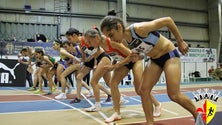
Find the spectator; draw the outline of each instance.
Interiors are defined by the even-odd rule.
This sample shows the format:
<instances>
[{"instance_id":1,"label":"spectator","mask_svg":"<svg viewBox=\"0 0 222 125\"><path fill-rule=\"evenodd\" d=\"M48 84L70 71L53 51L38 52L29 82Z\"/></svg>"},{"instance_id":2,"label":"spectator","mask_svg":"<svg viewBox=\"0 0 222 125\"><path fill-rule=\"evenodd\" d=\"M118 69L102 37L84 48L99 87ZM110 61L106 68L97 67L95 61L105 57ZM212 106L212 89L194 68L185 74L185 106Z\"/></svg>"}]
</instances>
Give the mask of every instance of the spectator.
<instances>
[{"instance_id":1,"label":"spectator","mask_svg":"<svg viewBox=\"0 0 222 125\"><path fill-rule=\"evenodd\" d=\"M107 15L114 16L116 16L118 14L114 11L116 10L112 10L108 11Z\"/></svg>"},{"instance_id":2,"label":"spectator","mask_svg":"<svg viewBox=\"0 0 222 125\"><path fill-rule=\"evenodd\" d=\"M219 67L212 71L212 74L211 74L214 79L218 80L222 80L222 64L220 64Z\"/></svg>"},{"instance_id":3,"label":"spectator","mask_svg":"<svg viewBox=\"0 0 222 125\"><path fill-rule=\"evenodd\" d=\"M14 42L18 41L17 40L15 36L13 36L11 41Z\"/></svg>"},{"instance_id":4,"label":"spectator","mask_svg":"<svg viewBox=\"0 0 222 125\"><path fill-rule=\"evenodd\" d=\"M189 47L191 47L191 44L188 44Z\"/></svg>"},{"instance_id":5,"label":"spectator","mask_svg":"<svg viewBox=\"0 0 222 125\"><path fill-rule=\"evenodd\" d=\"M36 41L39 42L47 42L47 39L45 35L37 33L36 36Z\"/></svg>"},{"instance_id":6,"label":"spectator","mask_svg":"<svg viewBox=\"0 0 222 125\"><path fill-rule=\"evenodd\" d=\"M31 60L29 56L30 56L29 49L30 48L23 48L19 54L18 55L18 61L19 63L27 65L26 76L26 80L28 81L29 85L29 87L32 87L33 86L33 82L32 77L33 69L31 65Z\"/></svg>"},{"instance_id":7,"label":"spectator","mask_svg":"<svg viewBox=\"0 0 222 125\"><path fill-rule=\"evenodd\" d=\"M210 66L212 67L208 70L209 76L212 76L213 73L215 69L214 70L214 66Z\"/></svg>"},{"instance_id":8,"label":"spectator","mask_svg":"<svg viewBox=\"0 0 222 125\"><path fill-rule=\"evenodd\" d=\"M192 76L197 77L201 77L201 75L199 71L196 71L192 73Z\"/></svg>"}]
</instances>

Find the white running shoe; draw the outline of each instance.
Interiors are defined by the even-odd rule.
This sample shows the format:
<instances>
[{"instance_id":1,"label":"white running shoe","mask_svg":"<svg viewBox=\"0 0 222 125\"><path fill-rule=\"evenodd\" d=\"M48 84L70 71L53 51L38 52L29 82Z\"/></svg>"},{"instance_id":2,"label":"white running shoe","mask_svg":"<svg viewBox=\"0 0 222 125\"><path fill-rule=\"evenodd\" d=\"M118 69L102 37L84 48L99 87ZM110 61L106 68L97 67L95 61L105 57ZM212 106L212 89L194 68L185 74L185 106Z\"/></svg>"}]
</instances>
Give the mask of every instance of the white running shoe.
<instances>
[{"instance_id":1,"label":"white running shoe","mask_svg":"<svg viewBox=\"0 0 222 125\"><path fill-rule=\"evenodd\" d=\"M96 112L101 110L101 105L97 105L97 106L94 105L88 108L83 109L88 112Z\"/></svg>"},{"instance_id":2,"label":"white running shoe","mask_svg":"<svg viewBox=\"0 0 222 125\"><path fill-rule=\"evenodd\" d=\"M123 105L127 103L127 100L122 97L124 96L120 96L120 105Z\"/></svg>"},{"instance_id":3,"label":"white running shoe","mask_svg":"<svg viewBox=\"0 0 222 125\"><path fill-rule=\"evenodd\" d=\"M106 123L109 123L114 121L121 120L121 115L119 115L115 112L112 116L106 119L105 120Z\"/></svg>"},{"instance_id":4,"label":"white running shoe","mask_svg":"<svg viewBox=\"0 0 222 125\"><path fill-rule=\"evenodd\" d=\"M161 115L162 105L160 102L159 105L154 107L153 117L154 116L155 117L159 117Z\"/></svg>"},{"instance_id":5,"label":"white running shoe","mask_svg":"<svg viewBox=\"0 0 222 125\"><path fill-rule=\"evenodd\" d=\"M88 98L95 96L94 95L93 91L91 90L89 90L89 93L85 96Z\"/></svg>"},{"instance_id":6,"label":"white running shoe","mask_svg":"<svg viewBox=\"0 0 222 125\"><path fill-rule=\"evenodd\" d=\"M54 98L58 100L66 99L67 98L65 93L61 93Z\"/></svg>"}]
</instances>

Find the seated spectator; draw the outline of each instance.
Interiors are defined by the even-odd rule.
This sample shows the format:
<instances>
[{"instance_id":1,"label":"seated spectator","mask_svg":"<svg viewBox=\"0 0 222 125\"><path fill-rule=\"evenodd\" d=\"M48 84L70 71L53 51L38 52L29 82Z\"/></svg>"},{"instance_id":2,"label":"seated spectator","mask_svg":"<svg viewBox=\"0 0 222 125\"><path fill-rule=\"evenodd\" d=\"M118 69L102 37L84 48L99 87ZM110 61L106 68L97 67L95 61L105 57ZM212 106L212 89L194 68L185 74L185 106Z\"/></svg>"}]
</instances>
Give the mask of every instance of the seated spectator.
<instances>
[{"instance_id":1,"label":"seated spectator","mask_svg":"<svg viewBox=\"0 0 222 125\"><path fill-rule=\"evenodd\" d=\"M13 42L17 42L17 40L15 36L13 36L11 41Z\"/></svg>"},{"instance_id":2,"label":"seated spectator","mask_svg":"<svg viewBox=\"0 0 222 125\"><path fill-rule=\"evenodd\" d=\"M36 41L39 42L47 42L47 39L45 35L37 33L36 36Z\"/></svg>"},{"instance_id":3,"label":"seated spectator","mask_svg":"<svg viewBox=\"0 0 222 125\"><path fill-rule=\"evenodd\" d=\"M191 47L191 44L188 44L189 47Z\"/></svg>"},{"instance_id":4,"label":"seated spectator","mask_svg":"<svg viewBox=\"0 0 222 125\"><path fill-rule=\"evenodd\" d=\"M200 72L198 71L194 71L196 72L191 73L193 77L201 77Z\"/></svg>"},{"instance_id":5,"label":"seated spectator","mask_svg":"<svg viewBox=\"0 0 222 125\"><path fill-rule=\"evenodd\" d=\"M212 76L213 73L215 69L214 70L214 66L210 66L212 67L208 70L209 76Z\"/></svg>"},{"instance_id":6,"label":"seated spectator","mask_svg":"<svg viewBox=\"0 0 222 125\"><path fill-rule=\"evenodd\" d=\"M222 65L221 63L218 67L217 69L216 67L216 69L212 71L211 75L214 79L218 80L222 80Z\"/></svg>"}]
</instances>

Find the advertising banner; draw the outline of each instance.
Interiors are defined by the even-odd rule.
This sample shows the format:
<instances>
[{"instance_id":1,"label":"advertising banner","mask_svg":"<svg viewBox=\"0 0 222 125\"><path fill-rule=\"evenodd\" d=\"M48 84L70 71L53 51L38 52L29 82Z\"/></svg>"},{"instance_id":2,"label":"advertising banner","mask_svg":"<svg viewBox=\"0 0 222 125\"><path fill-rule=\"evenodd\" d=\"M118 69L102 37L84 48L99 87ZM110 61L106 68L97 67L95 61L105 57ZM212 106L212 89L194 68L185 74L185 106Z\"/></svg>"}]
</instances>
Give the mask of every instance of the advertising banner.
<instances>
[{"instance_id":1,"label":"advertising banner","mask_svg":"<svg viewBox=\"0 0 222 125\"><path fill-rule=\"evenodd\" d=\"M5 59L0 59L0 86L9 87L9 86L18 87L25 87L26 85L26 72L27 66L23 64L18 63L18 61L17 60Z\"/></svg>"},{"instance_id":2,"label":"advertising banner","mask_svg":"<svg viewBox=\"0 0 222 125\"><path fill-rule=\"evenodd\" d=\"M44 48L42 49L46 52L45 53L51 56L57 56L59 55L57 51L52 48L52 44L54 43L50 42L46 43L42 42L1 42L1 46L0 44L1 48L0 53L3 55L17 55L22 49L22 48L26 47L30 47L34 49L37 48Z\"/></svg>"},{"instance_id":3,"label":"advertising banner","mask_svg":"<svg viewBox=\"0 0 222 125\"><path fill-rule=\"evenodd\" d=\"M217 54L216 49L206 48L189 48L189 52L185 55L181 55L181 61L184 62L211 62L216 63L217 61Z\"/></svg>"}]
</instances>

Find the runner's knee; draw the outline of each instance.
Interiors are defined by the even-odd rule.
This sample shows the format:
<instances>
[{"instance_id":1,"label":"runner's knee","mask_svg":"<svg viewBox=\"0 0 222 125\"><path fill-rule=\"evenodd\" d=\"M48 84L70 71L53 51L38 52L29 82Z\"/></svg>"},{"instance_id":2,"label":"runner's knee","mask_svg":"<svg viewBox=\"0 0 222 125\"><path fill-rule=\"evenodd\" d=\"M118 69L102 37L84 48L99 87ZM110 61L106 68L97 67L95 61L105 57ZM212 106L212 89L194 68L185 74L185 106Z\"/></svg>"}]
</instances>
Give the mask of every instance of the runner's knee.
<instances>
[{"instance_id":1,"label":"runner's knee","mask_svg":"<svg viewBox=\"0 0 222 125\"><path fill-rule=\"evenodd\" d=\"M172 101L177 102L178 102L180 96L179 92L178 94L169 94L169 97Z\"/></svg>"}]
</instances>

